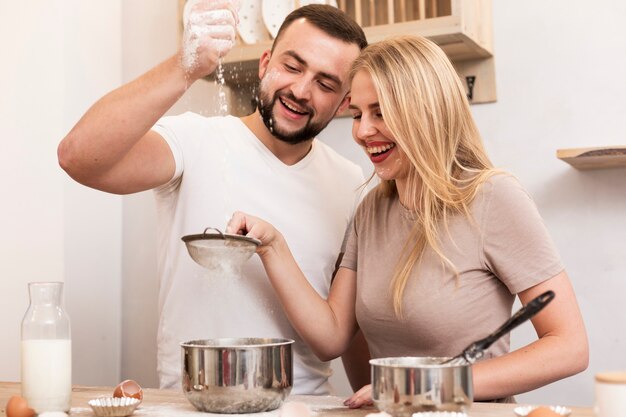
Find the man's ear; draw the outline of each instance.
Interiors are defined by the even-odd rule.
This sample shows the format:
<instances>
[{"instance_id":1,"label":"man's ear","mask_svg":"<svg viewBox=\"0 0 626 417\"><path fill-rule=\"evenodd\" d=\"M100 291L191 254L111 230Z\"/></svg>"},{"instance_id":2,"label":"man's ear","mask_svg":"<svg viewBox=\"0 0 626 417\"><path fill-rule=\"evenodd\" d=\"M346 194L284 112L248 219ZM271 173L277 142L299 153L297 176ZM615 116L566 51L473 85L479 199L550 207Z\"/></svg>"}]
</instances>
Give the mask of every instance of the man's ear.
<instances>
[{"instance_id":1,"label":"man's ear","mask_svg":"<svg viewBox=\"0 0 626 417\"><path fill-rule=\"evenodd\" d=\"M339 116L345 113L349 105L350 101L350 95L348 92L344 98L341 103L336 112L335 116Z\"/></svg>"},{"instance_id":2,"label":"man's ear","mask_svg":"<svg viewBox=\"0 0 626 417\"><path fill-rule=\"evenodd\" d=\"M266 71L269 64L269 61L271 57L271 52L269 49L264 51L260 58L259 63L259 67L258 74L260 80L264 77Z\"/></svg>"}]
</instances>

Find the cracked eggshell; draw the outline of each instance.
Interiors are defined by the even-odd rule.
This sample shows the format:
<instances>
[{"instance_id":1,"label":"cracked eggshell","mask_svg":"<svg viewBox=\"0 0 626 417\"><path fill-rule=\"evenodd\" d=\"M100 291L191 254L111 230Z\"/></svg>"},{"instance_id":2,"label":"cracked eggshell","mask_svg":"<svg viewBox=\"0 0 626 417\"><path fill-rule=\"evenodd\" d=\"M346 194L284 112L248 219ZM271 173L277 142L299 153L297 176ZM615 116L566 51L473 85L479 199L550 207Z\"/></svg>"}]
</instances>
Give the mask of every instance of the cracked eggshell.
<instances>
[{"instance_id":1,"label":"cracked eggshell","mask_svg":"<svg viewBox=\"0 0 626 417\"><path fill-rule=\"evenodd\" d=\"M132 380L125 380L116 386L113 393L113 397L118 398L126 397L135 398L142 402L143 396L143 391L140 385L136 381Z\"/></svg>"}]
</instances>

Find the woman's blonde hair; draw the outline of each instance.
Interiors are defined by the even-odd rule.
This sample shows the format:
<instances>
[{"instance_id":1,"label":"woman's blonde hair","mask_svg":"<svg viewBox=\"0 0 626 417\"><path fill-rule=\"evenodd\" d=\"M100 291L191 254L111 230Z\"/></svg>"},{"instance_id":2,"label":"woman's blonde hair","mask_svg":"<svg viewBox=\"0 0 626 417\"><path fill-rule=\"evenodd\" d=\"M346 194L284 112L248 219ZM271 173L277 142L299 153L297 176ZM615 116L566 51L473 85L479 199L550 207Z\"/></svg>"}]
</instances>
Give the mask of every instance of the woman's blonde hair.
<instances>
[{"instance_id":1,"label":"woman's blonde hair","mask_svg":"<svg viewBox=\"0 0 626 417\"><path fill-rule=\"evenodd\" d=\"M443 266L452 269L458 275L455 267L441 250L439 231L441 225L447 230L448 219L453 215L462 214L471 219L469 207L481 183L496 171L489 160L471 113L464 89L456 72L446 55L436 44L424 38L415 36L398 36L368 46L352 66L351 77L360 71L366 71L371 77L377 93L380 107L386 125L400 149L405 153L410 165L403 203L416 212L415 222L394 271L392 283L393 304L396 315L402 318L402 303L404 291L411 272L421 257L426 247L430 247L441 259ZM384 181L380 186L383 195L389 196L397 192L394 181Z\"/></svg>"}]
</instances>

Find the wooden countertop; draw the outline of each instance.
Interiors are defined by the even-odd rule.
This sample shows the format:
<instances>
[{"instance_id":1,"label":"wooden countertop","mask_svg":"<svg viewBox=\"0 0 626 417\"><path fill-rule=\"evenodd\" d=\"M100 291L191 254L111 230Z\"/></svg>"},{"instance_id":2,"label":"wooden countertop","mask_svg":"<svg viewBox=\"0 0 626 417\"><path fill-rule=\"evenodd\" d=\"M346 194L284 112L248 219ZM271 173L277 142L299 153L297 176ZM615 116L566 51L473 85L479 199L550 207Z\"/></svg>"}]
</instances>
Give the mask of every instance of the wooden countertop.
<instances>
[{"instance_id":1,"label":"wooden countertop","mask_svg":"<svg viewBox=\"0 0 626 417\"><path fill-rule=\"evenodd\" d=\"M215 416L215 414L198 412L188 402L181 391L175 390L145 389L143 402L132 415L136 417L204 417ZM378 412L373 408L350 410L342 405L342 399L338 397L301 396L295 395L288 397L288 401L297 401L306 403L315 413L316 417L364 417L368 414ZM97 387L75 386L73 388L71 416L95 416L87 403L89 399L105 396L110 396L113 391L113 387ZM474 403L468 413L468 417L516 417L512 410L518 405L510 404ZM20 394L20 384L12 382L0 382L0 416L5 416L5 407L8 400L11 396ZM571 417L594 417L593 409L589 408L582 408L572 407ZM276 410L271 412L246 415L252 417L278 417L280 413Z\"/></svg>"}]
</instances>

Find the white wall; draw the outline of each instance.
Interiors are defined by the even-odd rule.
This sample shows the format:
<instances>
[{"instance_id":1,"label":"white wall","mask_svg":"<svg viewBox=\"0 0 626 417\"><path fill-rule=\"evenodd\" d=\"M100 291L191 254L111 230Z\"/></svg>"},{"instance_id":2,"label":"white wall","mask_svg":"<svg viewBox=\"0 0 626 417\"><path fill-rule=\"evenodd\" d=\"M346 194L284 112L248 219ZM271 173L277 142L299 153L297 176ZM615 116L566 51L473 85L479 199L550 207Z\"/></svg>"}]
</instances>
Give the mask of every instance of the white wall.
<instances>
[{"instance_id":1,"label":"white wall","mask_svg":"<svg viewBox=\"0 0 626 417\"><path fill-rule=\"evenodd\" d=\"M68 180L56 165L55 149L59 140L89 105L105 92L135 77L177 49L176 0L54 1L33 5L27 2L0 2L0 33L4 48L0 77L0 135L4 147L0 164L8 192L0 208L2 228L0 274L0 326L5 340L0 365L0 380L19 380L19 323L27 305L26 282L39 279L66 280L67 304L73 323L75 383L114 385L123 377L135 378L145 386L155 386L156 284L154 266L154 208L150 192L122 198L89 190ZM588 372L519 397L519 401L589 405L593 402L593 373L607 369L626 369L626 330L621 309L626 285L626 169L581 172L554 158L556 148L625 144L623 114L626 109L626 47L625 4L618 0L596 1L591 15L588 3L557 0L550 2L530 0L523 2L494 2L494 32L498 102L472 108L495 164L516 174L535 199L572 278L587 324L591 346L591 362ZM368 162L350 140L350 118L333 121L321 138L368 169ZM209 115L215 88L206 82L197 84L172 112L177 113L191 108ZM533 329L526 325L512 334L515 347L533 339ZM337 379L346 393L348 388L341 376Z\"/></svg>"},{"instance_id":2,"label":"white wall","mask_svg":"<svg viewBox=\"0 0 626 417\"><path fill-rule=\"evenodd\" d=\"M559 249L578 296L589 334L591 352L590 367L585 373L521 397L520 400L588 405L593 402L593 375L598 371L615 369L626 370L626 324L621 308L626 290L626 168L585 172L576 170L554 157L555 149L562 148L626 144L626 131L623 121L626 104L626 26L622 23L626 12L626 4L618 0L595 1L593 13L589 9L589 3L578 1L558 1L546 2L534 0L523 2L494 2L494 25L499 101L493 105L475 107L475 115L494 161L517 175L533 196ZM519 344L534 337L531 327L527 326L521 331L514 332L513 342Z\"/></svg>"},{"instance_id":3,"label":"white wall","mask_svg":"<svg viewBox=\"0 0 626 417\"><path fill-rule=\"evenodd\" d=\"M44 7L51 20L36 19L31 26L23 23L32 12L35 6L21 2L10 5L6 2L0 2L0 37L3 47L2 65L0 65L0 135L2 146L0 170L4 183L4 195L0 209L0 300L0 326L3 342L3 353L0 364L0 380L17 380L19 376L20 321L28 306L27 282L42 280L63 280L63 225L59 220L63 215L63 181L55 169L53 137L61 135L63 116L61 107L55 97L60 96L63 88L63 62L53 58L62 52L62 34L52 29L55 22L63 18L51 7ZM28 56L35 49L42 50L41 59L46 63L46 77L41 77L41 67L33 65ZM33 124L32 113L37 112L38 122Z\"/></svg>"},{"instance_id":4,"label":"white wall","mask_svg":"<svg viewBox=\"0 0 626 417\"><path fill-rule=\"evenodd\" d=\"M0 67L0 136L2 140L1 166L6 191L0 210L2 237L0 241L0 327L3 337L3 354L0 358L0 380L19 380L19 355L20 323L28 304L27 282L48 280L65 281L65 304L72 323L74 382L85 384L111 383L119 379L121 333L119 327L121 314L120 273L121 199L86 189L70 181L57 165L56 148L59 141L90 104L105 92L121 83L120 58L120 4L109 0L84 2L76 0L40 2L0 2L0 37L3 47L3 61Z\"/></svg>"}]
</instances>

